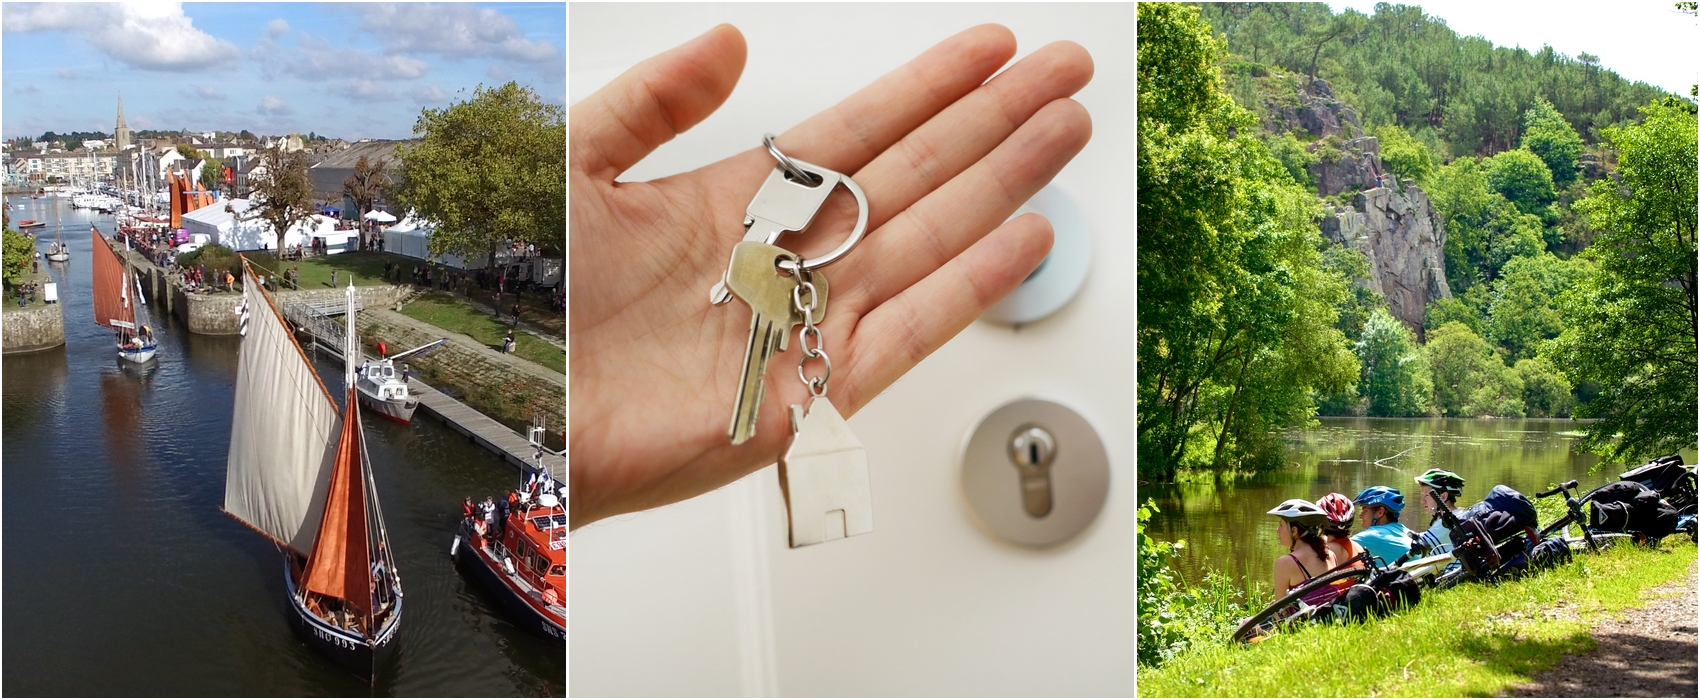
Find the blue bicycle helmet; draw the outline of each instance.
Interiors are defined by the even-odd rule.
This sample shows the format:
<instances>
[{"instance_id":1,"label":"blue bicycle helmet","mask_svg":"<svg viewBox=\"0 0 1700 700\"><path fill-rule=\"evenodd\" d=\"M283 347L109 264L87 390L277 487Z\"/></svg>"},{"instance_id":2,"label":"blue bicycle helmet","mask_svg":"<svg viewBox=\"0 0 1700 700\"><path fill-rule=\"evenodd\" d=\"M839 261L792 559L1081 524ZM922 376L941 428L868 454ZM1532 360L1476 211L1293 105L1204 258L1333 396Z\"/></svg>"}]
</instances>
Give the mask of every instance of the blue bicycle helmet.
<instances>
[{"instance_id":1,"label":"blue bicycle helmet","mask_svg":"<svg viewBox=\"0 0 1700 700\"><path fill-rule=\"evenodd\" d=\"M1399 490L1383 486L1375 486L1363 489L1353 500L1354 504L1369 506L1373 505L1382 506L1396 513L1401 512L1404 505L1404 498Z\"/></svg>"}]
</instances>

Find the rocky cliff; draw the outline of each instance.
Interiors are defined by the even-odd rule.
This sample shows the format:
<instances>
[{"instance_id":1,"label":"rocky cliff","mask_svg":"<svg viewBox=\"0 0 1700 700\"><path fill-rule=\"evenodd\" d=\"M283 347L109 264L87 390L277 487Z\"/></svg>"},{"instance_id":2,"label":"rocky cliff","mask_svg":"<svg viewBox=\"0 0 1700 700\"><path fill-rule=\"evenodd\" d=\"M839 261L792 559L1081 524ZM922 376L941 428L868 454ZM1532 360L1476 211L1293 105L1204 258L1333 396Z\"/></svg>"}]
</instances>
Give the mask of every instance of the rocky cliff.
<instances>
[{"instance_id":1,"label":"rocky cliff","mask_svg":"<svg viewBox=\"0 0 1700 700\"><path fill-rule=\"evenodd\" d=\"M1349 206L1329 205L1320 225L1324 234L1335 244L1357 247L1370 261L1370 278L1355 281L1386 297L1390 312L1421 336L1426 307L1435 300L1452 296L1446 281L1443 253L1446 233L1426 194L1415 184L1384 172L1377 138L1364 135L1357 112L1337 98L1324 80L1318 79L1306 83L1300 78L1277 78L1292 81L1288 98L1266 100L1262 118L1264 128L1278 134L1301 128L1313 138L1306 149L1318 158L1310 167L1320 198L1354 192Z\"/></svg>"}]
</instances>

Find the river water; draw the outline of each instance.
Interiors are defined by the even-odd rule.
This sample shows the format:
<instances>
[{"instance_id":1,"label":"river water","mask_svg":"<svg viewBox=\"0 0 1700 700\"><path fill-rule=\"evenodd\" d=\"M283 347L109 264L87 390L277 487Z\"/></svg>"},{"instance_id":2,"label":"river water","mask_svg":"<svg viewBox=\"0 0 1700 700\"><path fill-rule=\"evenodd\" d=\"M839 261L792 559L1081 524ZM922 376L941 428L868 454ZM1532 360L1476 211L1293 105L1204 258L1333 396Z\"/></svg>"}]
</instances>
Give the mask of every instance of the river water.
<instances>
[{"instance_id":1,"label":"river water","mask_svg":"<svg viewBox=\"0 0 1700 700\"><path fill-rule=\"evenodd\" d=\"M92 322L89 222L111 233L112 220L61 204L60 215L72 259L52 269L64 309L67 344L54 350L5 357L0 365L0 462L3 466L3 691L5 695L214 695L564 696L565 652L559 645L519 630L494 598L456 571L448 556L463 496L493 494L517 485L519 473L422 413L410 427L374 419L365 421L371 463L408 600L394 666L372 690L307 646L289 627L279 553L269 541L221 511L240 338L190 335L174 320L155 319L160 355L144 372L118 366L111 332ZM16 219L52 219L45 200L9 213ZM328 386L341 382L341 366L321 360L317 367ZM53 238L50 228L38 236L43 251Z\"/></svg>"},{"instance_id":2,"label":"river water","mask_svg":"<svg viewBox=\"0 0 1700 700\"><path fill-rule=\"evenodd\" d=\"M1407 499L1401 521L1413 529L1427 528L1427 520L1416 501L1419 493L1413 479L1429 468L1443 468L1457 473L1467 481L1460 505L1478 502L1495 484L1505 484L1529 496L1562 481L1576 479L1584 489L1615 480L1621 466L1590 472L1600 461L1597 456L1570 451L1585 424L1566 420L1518 420L1322 418L1320 428L1287 434L1287 469L1222 483L1141 484L1140 499L1154 498L1161 512L1153 516L1148 532L1157 539L1187 541L1177 567L1195 583L1209 567L1240 578L1248 573L1267 587L1273 561L1286 551L1277 542L1277 519L1266 512L1290 497L1314 501L1332 491L1352 497L1368 486L1385 485L1400 489ZM1695 459L1694 450L1683 453L1690 464Z\"/></svg>"}]
</instances>

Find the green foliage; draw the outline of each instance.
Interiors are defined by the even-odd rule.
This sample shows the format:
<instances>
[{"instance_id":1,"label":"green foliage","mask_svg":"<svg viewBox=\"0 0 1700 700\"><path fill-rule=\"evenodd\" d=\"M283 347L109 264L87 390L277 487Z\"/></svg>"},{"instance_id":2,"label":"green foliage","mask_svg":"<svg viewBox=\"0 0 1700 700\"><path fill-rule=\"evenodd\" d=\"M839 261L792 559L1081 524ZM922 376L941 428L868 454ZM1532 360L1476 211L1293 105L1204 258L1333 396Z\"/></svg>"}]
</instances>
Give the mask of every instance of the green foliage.
<instances>
[{"instance_id":1,"label":"green foliage","mask_svg":"<svg viewBox=\"0 0 1700 700\"><path fill-rule=\"evenodd\" d=\"M1382 162L1388 172L1416 181L1420 185L1426 187L1437 166L1436 159L1428 146L1410 135L1405 129L1395 124L1370 128L1369 132L1378 139Z\"/></svg>"},{"instance_id":2,"label":"green foliage","mask_svg":"<svg viewBox=\"0 0 1700 700\"><path fill-rule=\"evenodd\" d=\"M1603 179L1593 184L1588 197L1575 205L1600 233L1580 256L1595 263L1592 271L1560 295L1559 302L1567 327L1553 344L1551 356L1576 384L1597 383L1599 394L1576 411L1577 416L1601 418L1588 426L1583 445L1615 462L1695 448L1696 442L1696 320L1700 315L1696 302L1696 135L1698 130L1694 106L1673 97L1646 105L1643 124L1606 130L1605 137L1617 151L1617 180Z\"/></svg>"},{"instance_id":3,"label":"green foliage","mask_svg":"<svg viewBox=\"0 0 1700 700\"><path fill-rule=\"evenodd\" d=\"M1544 217L1551 216L1551 206L1556 197L1552 175L1540 157L1525 148L1505 151L1482 161L1489 186L1508 200L1522 213Z\"/></svg>"},{"instance_id":4,"label":"green foliage","mask_svg":"<svg viewBox=\"0 0 1700 700\"><path fill-rule=\"evenodd\" d=\"M241 262L237 253L227 247L215 243L206 245L196 250L178 257L177 262L180 267L189 268L205 265L208 269L208 283L216 282L217 287L223 288L223 279L212 280L213 273L221 276L225 272L230 272L239 283L243 277Z\"/></svg>"},{"instance_id":5,"label":"green foliage","mask_svg":"<svg viewBox=\"0 0 1700 700\"><path fill-rule=\"evenodd\" d=\"M1537 254L1546 248L1542 223L1538 217L1520 212L1508 199L1490 186L1486 168L1471 158L1460 158L1440 168L1431 185L1431 201L1440 216L1447 235L1444 251L1448 283L1453 293L1460 293L1477 284L1497 278L1501 266L1514 257Z\"/></svg>"},{"instance_id":6,"label":"green foliage","mask_svg":"<svg viewBox=\"0 0 1700 700\"><path fill-rule=\"evenodd\" d=\"M216 158L206 157L199 182L202 188L209 191L216 191L221 189L224 172L224 164L222 160Z\"/></svg>"},{"instance_id":7,"label":"green foliage","mask_svg":"<svg viewBox=\"0 0 1700 700\"><path fill-rule=\"evenodd\" d=\"M1564 189L1578 177L1579 160L1584 146L1582 138L1563 116L1545 98L1539 98L1535 105L1525 112L1522 146L1540 157L1550 170L1554 186L1559 189Z\"/></svg>"},{"instance_id":8,"label":"green foliage","mask_svg":"<svg viewBox=\"0 0 1700 700\"><path fill-rule=\"evenodd\" d=\"M1523 402L1528 417L1535 418L1568 416L1575 402L1570 381L1546 357L1519 359L1513 369L1523 383Z\"/></svg>"},{"instance_id":9,"label":"green foliage","mask_svg":"<svg viewBox=\"0 0 1700 700\"><path fill-rule=\"evenodd\" d=\"M1478 335L1485 335L1485 323L1480 313L1464 297L1455 297L1436 299L1429 304L1426 310L1424 327L1426 331L1432 331L1449 322L1459 322ZM1472 289L1481 290L1485 287L1477 286Z\"/></svg>"},{"instance_id":10,"label":"green foliage","mask_svg":"<svg viewBox=\"0 0 1700 700\"><path fill-rule=\"evenodd\" d=\"M1355 343L1363 332L1364 325L1374 310L1386 308L1385 298L1366 286L1371 274L1369 259L1358 247L1331 245L1322 250L1321 267L1341 279L1352 281L1343 300L1336 308L1338 316L1335 327L1341 331L1348 342Z\"/></svg>"},{"instance_id":11,"label":"green foliage","mask_svg":"<svg viewBox=\"0 0 1700 700\"><path fill-rule=\"evenodd\" d=\"M1138 509L1136 521L1136 636L1137 664L1154 669L1195 644L1207 644L1229 635L1239 620L1252 612L1246 606L1247 594L1233 578L1212 570L1206 573L1200 586L1190 587L1173 567L1174 560L1185 547L1185 541L1167 542L1152 538L1146 532L1151 516L1159 511L1154 501L1149 499ZM1267 590L1254 585L1250 595L1261 598Z\"/></svg>"},{"instance_id":12,"label":"green foliage","mask_svg":"<svg viewBox=\"0 0 1700 700\"><path fill-rule=\"evenodd\" d=\"M1319 161L1319 156L1307 150L1306 146L1292 132L1278 134L1270 134L1265 137L1265 143L1271 153L1288 171L1294 180L1308 189L1314 189L1316 185L1315 177L1310 168ZM1339 158L1337 149L1334 158Z\"/></svg>"},{"instance_id":13,"label":"green foliage","mask_svg":"<svg viewBox=\"0 0 1700 700\"><path fill-rule=\"evenodd\" d=\"M189 144L185 143L176 145L176 151L185 158L196 161L201 160L205 158L204 153Z\"/></svg>"},{"instance_id":14,"label":"green foliage","mask_svg":"<svg viewBox=\"0 0 1700 700\"><path fill-rule=\"evenodd\" d=\"M1637 107L1667 93L1652 85L1629 81L1600 66L1597 58L1584 55L1571 58L1546 47L1534 52L1514 47L1496 47L1480 37L1460 35L1414 4L1378 4L1373 14L1352 27L1363 16L1349 9L1337 15L1321 3L1204 3L1204 18L1224 36L1232 53L1278 70L1300 74L1314 73L1326 78L1336 92L1356 107L1366 123L1399 125L1421 139L1431 136L1445 144L1435 153L1489 155L1515 147L1524 128L1525 114L1545 98L1585 140L1596 141L1602 128L1634 119Z\"/></svg>"},{"instance_id":15,"label":"green foliage","mask_svg":"<svg viewBox=\"0 0 1700 700\"><path fill-rule=\"evenodd\" d=\"M0 267L3 271L4 280L7 287L14 286L14 280L27 271L36 251L31 238L17 231L7 228L0 235L0 251L4 251L0 258Z\"/></svg>"},{"instance_id":16,"label":"green foliage","mask_svg":"<svg viewBox=\"0 0 1700 700\"><path fill-rule=\"evenodd\" d=\"M1461 323L1448 322L1431 333L1424 349L1431 373L1433 392L1432 405L1439 414L1449 417L1475 417L1480 416L1523 417L1525 410L1523 404L1523 384L1521 378L1503 363L1490 344Z\"/></svg>"},{"instance_id":17,"label":"green foliage","mask_svg":"<svg viewBox=\"0 0 1700 700\"><path fill-rule=\"evenodd\" d=\"M424 109L413 128L420 144L400 151L401 173L393 194L397 201L438 224L429 242L432 254L448 252L464 256L491 255L505 238L536 244L545 253L564 250L566 225L566 133L564 108L541 101L533 91L511 82L489 90L479 85L471 99L442 109Z\"/></svg>"},{"instance_id":18,"label":"green foliage","mask_svg":"<svg viewBox=\"0 0 1700 700\"><path fill-rule=\"evenodd\" d=\"M308 172L312 159L307 151L287 151L276 147L262 150L257 168L263 172L258 176L251 174L248 179L253 192L254 204L251 210L253 216L270 223L277 238L274 250L283 250L286 233L293 227L314 215L313 198L314 187Z\"/></svg>"},{"instance_id":19,"label":"green foliage","mask_svg":"<svg viewBox=\"0 0 1700 700\"><path fill-rule=\"evenodd\" d=\"M1429 410L1428 403L1433 392L1432 381L1411 332L1400 322L1383 309L1377 309L1371 316L1354 350L1363 368L1358 390L1368 401L1369 415L1406 417L1425 415Z\"/></svg>"},{"instance_id":20,"label":"green foliage","mask_svg":"<svg viewBox=\"0 0 1700 700\"><path fill-rule=\"evenodd\" d=\"M1141 3L1139 12L1138 214L1142 225L1137 278L1141 303L1138 333L1140 473L1168 479L1184 464L1202 463L1219 468L1249 468L1274 463L1282 447L1273 430L1307 422L1314 415L1313 390L1325 394L1351 386L1359 371L1335 320L1347 281L1321 268L1317 201L1251 132L1256 119L1226 96L1215 63L1221 48L1192 7Z\"/></svg>"},{"instance_id":21,"label":"green foliage","mask_svg":"<svg viewBox=\"0 0 1700 700\"><path fill-rule=\"evenodd\" d=\"M1580 260L1565 261L1545 252L1536 255L1514 258L1506 263L1499 279L1494 281L1488 307L1486 335L1495 344L1503 349L1511 360L1533 358L1544 341L1557 337L1564 328L1555 300L1560 292L1578 282L1586 270L1587 263Z\"/></svg>"}]
</instances>

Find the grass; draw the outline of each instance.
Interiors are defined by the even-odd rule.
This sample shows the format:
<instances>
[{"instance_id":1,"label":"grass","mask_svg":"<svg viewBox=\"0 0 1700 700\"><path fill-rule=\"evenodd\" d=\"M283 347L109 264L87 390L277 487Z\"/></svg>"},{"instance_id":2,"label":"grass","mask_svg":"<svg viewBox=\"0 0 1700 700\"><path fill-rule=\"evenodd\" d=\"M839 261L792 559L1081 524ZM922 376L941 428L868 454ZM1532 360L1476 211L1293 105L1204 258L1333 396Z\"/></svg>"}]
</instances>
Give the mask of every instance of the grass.
<instances>
[{"instance_id":1,"label":"grass","mask_svg":"<svg viewBox=\"0 0 1700 700\"><path fill-rule=\"evenodd\" d=\"M7 312L21 311L48 306L45 300L45 283L53 282L48 270L48 263L43 259L40 263L39 272L32 273L28 269L18 274L8 277L8 285L0 299L0 308ZM17 289L32 280L43 284L38 286L34 301L27 301L25 306L20 307L17 302Z\"/></svg>"},{"instance_id":2,"label":"grass","mask_svg":"<svg viewBox=\"0 0 1700 700\"><path fill-rule=\"evenodd\" d=\"M432 291L405 305L401 310L402 314L453 332L463 333L488 346L499 348L510 326L494 320L488 315L473 309L462 300L441 291ZM565 375L566 358L564 350L526 333L517 333L515 354ZM303 279L307 276L304 268Z\"/></svg>"},{"instance_id":3,"label":"grass","mask_svg":"<svg viewBox=\"0 0 1700 700\"><path fill-rule=\"evenodd\" d=\"M381 277L386 259L396 257L372 252L351 252L329 256L313 257L300 260L280 261L270 253L245 253L249 260L256 265L256 274L269 274L261 268L266 268L280 273L291 268L299 268L301 289L332 289L331 278L332 269L338 272L335 287L340 288L348 284L348 275L353 274L355 286L368 286L390 284Z\"/></svg>"},{"instance_id":4,"label":"grass","mask_svg":"<svg viewBox=\"0 0 1700 700\"><path fill-rule=\"evenodd\" d=\"M1643 604L1643 590L1686 577L1696 561L1696 547L1686 539L1674 536L1656 550L1621 546L1601 555L1579 554L1571 564L1519 581L1493 586L1469 584L1441 592L1426 591L1419 607L1364 625L1309 625L1247 647L1220 640L1202 643L1158 668L1138 668L1138 691L1141 697L1256 696L1263 697L1493 696L1557 662L1563 654L1589 651L1596 645L1589 633L1591 621L1611 612Z\"/></svg>"}]
</instances>

